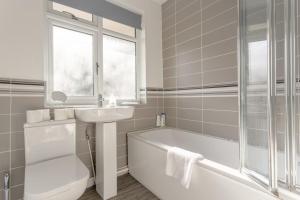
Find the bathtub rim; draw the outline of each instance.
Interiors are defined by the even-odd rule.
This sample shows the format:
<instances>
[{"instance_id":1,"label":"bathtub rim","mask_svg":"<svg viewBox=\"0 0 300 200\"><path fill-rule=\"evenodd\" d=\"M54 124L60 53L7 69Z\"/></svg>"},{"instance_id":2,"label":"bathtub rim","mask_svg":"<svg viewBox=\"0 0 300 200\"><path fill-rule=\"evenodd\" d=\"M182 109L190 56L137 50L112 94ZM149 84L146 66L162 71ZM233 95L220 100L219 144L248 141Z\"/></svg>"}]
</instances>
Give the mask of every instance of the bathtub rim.
<instances>
[{"instance_id":1,"label":"bathtub rim","mask_svg":"<svg viewBox=\"0 0 300 200\"><path fill-rule=\"evenodd\" d=\"M199 160L196 164L198 167L213 171L213 172L225 177L230 178L243 184L244 184L252 189L258 190L272 197L279 198L283 196L292 200L296 200L299 196L289 191L284 188L279 187L279 197L268 191L266 189L255 182L250 178L240 171L240 168L236 169L216 162L205 158ZM191 131L178 128L168 127L157 127L159 128L154 128L143 130L128 132L127 135L128 139L131 138L137 140L153 147L157 148L166 153L167 153L167 149L168 145L163 145L162 143L150 141L140 135L142 134L151 131L167 130L171 130L180 131L200 136L203 136L227 141L234 143L238 143L238 141L230 140L213 136L198 133Z\"/></svg>"}]
</instances>

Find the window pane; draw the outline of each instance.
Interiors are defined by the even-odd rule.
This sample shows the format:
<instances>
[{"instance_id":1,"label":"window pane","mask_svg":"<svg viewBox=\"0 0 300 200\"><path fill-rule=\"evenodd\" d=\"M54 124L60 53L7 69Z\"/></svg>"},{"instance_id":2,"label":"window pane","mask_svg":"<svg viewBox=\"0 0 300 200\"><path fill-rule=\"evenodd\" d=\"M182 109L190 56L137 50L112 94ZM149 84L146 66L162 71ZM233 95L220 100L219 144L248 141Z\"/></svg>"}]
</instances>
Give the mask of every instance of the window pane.
<instances>
[{"instance_id":1,"label":"window pane","mask_svg":"<svg viewBox=\"0 0 300 200\"><path fill-rule=\"evenodd\" d=\"M119 23L108 19L103 18L103 28L108 30L122 34L135 38L135 28Z\"/></svg>"},{"instance_id":2,"label":"window pane","mask_svg":"<svg viewBox=\"0 0 300 200\"><path fill-rule=\"evenodd\" d=\"M83 11L70 7L57 3L53 2L53 10L57 10L56 11L69 13L75 16L75 17L83 19L89 21L93 21L93 15L89 13Z\"/></svg>"},{"instance_id":3,"label":"window pane","mask_svg":"<svg viewBox=\"0 0 300 200\"><path fill-rule=\"evenodd\" d=\"M67 94L67 96L93 96L93 36L88 34L83 33L67 29L55 26L53 28L53 90L57 91L61 91Z\"/></svg>"},{"instance_id":4,"label":"window pane","mask_svg":"<svg viewBox=\"0 0 300 200\"><path fill-rule=\"evenodd\" d=\"M103 87L104 91L104 97L108 98L113 95L118 99L132 100L136 99L136 80L135 57L135 43L106 35L103 35L103 59L104 66L103 75L104 83Z\"/></svg>"}]
</instances>

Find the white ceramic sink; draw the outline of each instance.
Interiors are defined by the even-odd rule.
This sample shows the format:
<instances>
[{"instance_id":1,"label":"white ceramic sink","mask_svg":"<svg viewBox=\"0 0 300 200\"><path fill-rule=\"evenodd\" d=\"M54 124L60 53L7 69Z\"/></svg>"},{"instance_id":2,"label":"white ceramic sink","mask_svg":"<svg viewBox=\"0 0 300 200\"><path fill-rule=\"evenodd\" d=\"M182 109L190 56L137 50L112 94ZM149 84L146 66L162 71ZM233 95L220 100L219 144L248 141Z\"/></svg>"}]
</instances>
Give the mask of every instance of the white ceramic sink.
<instances>
[{"instance_id":1,"label":"white ceramic sink","mask_svg":"<svg viewBox=\"0 0 300 200\"><path fill-rule=\"evenodd\" d=\"M130 106L121 106L119 107L106 107L86 108L80 108L75 110L76 118L84 122L95 123L103 122L101 123L115 122L121 120L132 118L134 110L134 108Z\"/></svg>"},{"instance_id":2,"label":"white ceramic sink","mask_svg":"<svg viewBox=\"0 0 300 200\"><path fill-rule=\"evenodd\" d=\"M85 108L81 108L75 109L76 118L83 122L94 123L96 124L96 181L95 179L96 186L96 190L104 200L109 199L117 195L117 133L117 127L116 122L120 120L128 119L133 117L134 108L129 106L122 106L118 107L105 107Z\"/></svg>"}]
</instances>

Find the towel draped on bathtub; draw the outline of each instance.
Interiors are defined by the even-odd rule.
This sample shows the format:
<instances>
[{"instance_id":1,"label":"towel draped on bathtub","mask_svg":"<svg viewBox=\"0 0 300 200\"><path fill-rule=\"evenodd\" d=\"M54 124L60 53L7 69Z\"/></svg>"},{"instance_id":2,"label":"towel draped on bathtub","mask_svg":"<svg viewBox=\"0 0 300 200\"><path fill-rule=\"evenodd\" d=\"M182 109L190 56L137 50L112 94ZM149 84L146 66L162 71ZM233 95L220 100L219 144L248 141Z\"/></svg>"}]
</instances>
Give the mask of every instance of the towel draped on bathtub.
<instances>
[{"instance_id":1,"label":"towel draped on bathtub","mask_svg":"<svg viewBox=\"0 0 300 200\"><path fill-rule=\"evenodd\" d=\"M190 185L192 174L193 164L202 159L204 157L200 154L189 151L176 147L170 147L168 150L167 154L166 171L166 175L173 177L176 179L180 180L181 185L188 189Z\"/></svg>"}]
</instances>

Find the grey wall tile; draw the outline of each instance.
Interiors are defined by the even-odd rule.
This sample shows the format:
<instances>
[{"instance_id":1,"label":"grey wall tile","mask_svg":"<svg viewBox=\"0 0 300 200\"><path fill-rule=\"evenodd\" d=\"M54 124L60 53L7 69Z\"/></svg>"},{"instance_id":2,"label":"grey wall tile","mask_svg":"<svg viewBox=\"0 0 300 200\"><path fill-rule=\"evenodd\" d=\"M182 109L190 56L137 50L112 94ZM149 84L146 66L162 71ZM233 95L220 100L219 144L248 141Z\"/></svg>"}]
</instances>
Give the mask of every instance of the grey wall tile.
<instances>
[{"instance_id":1,"label":"grey wall tile","mask_svg":"<svg viewBox=\"0 0 300 200\"><path fill-rule=\"evenodd\" d=\"M13 96L12 99L12 113L24 113L28 110L31 110L40 109L44 107L44 97L38 96Z\"/></svg>"},{"instance_id":2,"label":"grey wall tile","mask_svg":"<svg viewBox=\"0 0 300 200\"><path fill-rule=\"evenodd\" d=\"M176 33L178 34L183 31L197 24L201 23L202 14L201 12L197 12L193 15L191 15L185 18L179 22L176 23Z\"/></svg>"},{"instance_id":3,"label":"grey wall tile","mask_svg":"<svg viewBox=\"0 0 300 200\"><path fill-rule=\"evenodd\" d=\"M168 8L164 9L164 11L162 13L162 19L164 20L172 15L175 15L175 3L171 4Z\"/></svg>"},{"instance_id":4,"label":"grey wall tile","mask_svg":"<svg viewBox=\"0 0 300 200\"><path fill-rule=\"evenodd\" d=\"M24 149L24 133L22 132L18 133L11 133L11 150Z\"/></svg>"},{"instance_id":5,"label":"grey wall tile","mask_svg":"<svg viewBox=\"0 0 300 200\"><path fill-rule=\"evenodd\" d=\"M131 131L134 130L134 121L132 120L125 120L117 122L117 132L120 133L126 133Z\"/></svg>"},{"instance_id":6,"label":"grey wall tile","mask_svg":"<svg viewBox=\"0 0 300 200\"><path fill-rule=\"evenodd\" d=\"M232 111L228 111L210 110L204 110L203 113L203 120L204 122L215 123L230 125L233 125L238 126L239 120L239 116L238 112Z\"/></svg>"},{"instance_id":7,"label":"grey wall tile","mask_svg":"<svg viewBox=\"0 0 300 200\"><path fill-rule=\"evenodd\" d=\"M178 108L193 108L200 109L202 108L203 98L201 97L181 97L177 99L178 103Z\"/></svg>"},{"instance_id":8,"label":"grey wall tile","mask_svg":"<svg viewBox=\"0 0 300 200\"><path fill-rule=\"evenodd\" d=\"M127 145L127 133L118 133L117 136L117 145Z\"/></svg>"},{"instance_id":9,"label":"grey wall tile","mask_svg":"<svg viewBox=\"0 0 300 200\"><path fill-rule=\"evenodd\" d=\"M21 186L18 186L11 188L11 198L9 199L14 200L19 200L23 198L24 190L24 185L19 185Z\"/></svg>"},{"instance_id":10,"label":"grey wall tile","mask_svg":"<svg viewBox=\"0 0 300 200\"><path fill-rule=\"evenodd\" d=\"M231 53L232 52L237 51L237 42L236 44L237 39L236 36L235 38L227 39L228 40L223 40L219 42L212 44L203 48L203 51L202 58L205 59L212 57L219 56L217 55L222 55L227 53Z\"/></svg>"},{"instance_id":11,"label":"grey wall tile","mask_svg":"<svg viewBox=\"0 0 300 200\"><path fill-rule=\"evenodd\" d=\"M163 70L164 75L164 79L165 78L175 77L177 74L177 68L176 67L173 67L169 68Z\"/></svg>"},{"instance_id":12,"label":"grey wall tile","mask_svg":"<svg viewBox=\"0 0 300 200\"><path fill-rule=\"evenodd\" d=\"M25 167L19 167L21 168L16 168L11 170L10 185L13 186L24 184L25 171Z\"/></svg>"},{"instance_id":13,"label":"grey wall tile","mask_svg":"<svg viewBox=\"0 0 300 200\"><path fill-rule=\"evenodd\" d=\"M202 44L203 46L207 46L212 44L216 42L216 38L218 41L222 41L233 37L237 37L237 30L238 25L237 22L233 22L233 23L227 25L222 27L222 28L215 30L217 31L210 32L204 35L203 34L202 40Z\"/></svg>"},{"instance_id":14,"label":"grey wall tile","mask_svg":"<svg viewBox=\"0 0 300 200\"><path fill-rule=\"evenodd\" d=\"M117 160L117 168L120 169L126 166L127 166L127 156L123 156L125 157L118 157Z\"/></svg>"},{"instance_id":15,"label":"grey wall tile","mask_svg":"<svg viewBox=\"0 0 300 200\"><path fill-rule=\"evenodd\" d=\"M0 154L0 171L5 171L9 170L10 162L10 152L3 152L1 153Z\"/></svg>"},{"instance_id":16,"label":"grey wall tile","mask_svg":"<svg viewBox=\"0 0 300 200\"><path fill-rule=\"evenodd\" d=\"M169 116L167 116L166 120L166 124L169 128L170 127L176 128L177 126L177 118L173 118Z\"/></svg>"},{"instance_id":17,"label":"grey wall tile","mask_svg":"<svg viewBox=\"0 0 300 200\"><path fill-rule=\"evenodd\" d=\"M201 48L201 37L196 37L198 38L193 38L181 44L178 44L177 47L177 51L176 49L177 54L181 54L191 51L195 49L197 49Z\"/></svg>"},{"instance_id":18,"label":"grey wall tile","mask_svg":"<svg viewBox=\"0 0 300 200\"><path fill-rule=\"evenodd\" d=\"M217 70L218 69L227 68L237 66L237 53L235 52L229 52L231 53L221 55L216 57L212 57L207 59L203 59L203 71Z\"/></svg>"},{"instance_id":19,"label":"grey wall tile","mask_svg":"<svg viewBox=\"0 0 300 200\"><path fill-rule=\"evenodd\" d=\"M181 88L200 87L204 86L211 87L215 86L222 87L222 84L237 83L237 23L238 19L237 10L237 0L199 0L176 0L176 18L174 23L175 27L176 45L175 54L176 60L172 60L172 66L176 66L176 73L174 67L164 71L164 76L165 88ZM201 132L204 128L202 120L210 122L206 124L205 129L206 133L215 136L229 138L237 138L237 133L238 101L237 97L229 97L221 95L215 97L198 94L194 97L181 96L177 98L165 98L164 103L164 108L167 115L167 125L174 127ZM214 123L225 124L225 132L221 133L222 127L214 127L209 123ZM171 52L165 52L164 57L167 61L166 55L170 56ZM169 59L166 63L171 66ZM174 54L173 48L171 53Z\"/></svg>"},{"instance_id":20,"label":"grey wall tile","mask_svg":"<svg viewBox=\"0 0 300 200\"><path fill-rule=\"evenodd\" d=\"M227 68L229 69L218 70L214 71L204 72L203 77L203 84L206 85L214 85L219 84L217 85L224 84L233 83L237 83L238 79L238 69L236 68Z\"/></svg>"},{"instance_id":21,"label":"grey wall tile","mask_svg":"<svg viewBox=\"0 0 300 200\"><path fill-rule=\"evenodd\" d=\"M172 67L176 66L176 57L172 57L170 58L164 59L163 62L163 67Z\"/></svg>"},{"instance_id":22,"label":"grey wall tile","mask_svg":"<svg viewBox=\"0 0 300 200\"><path fill-rule=\"evenodd\" d=\"M181 9L176 11L176 19L177 21L181 21L186 18L192 15L193 15L201 10L200 7L200 0L196 1L194 1Z\"/></svg>"},{"instance_id":23,"label":"grey wall tile","mask_svg":"<svg viewBox=\"0 0 300 200\"><path fill-rule=\"evenodd\" d=\"M24 123L26 123L26 115L24 114L12 114L11 117L11 131L14 132L23 132L24 130Z\"/></svg>"},{"instance_id":24,"label":"grey wall tile","mask_svg":"<svg viewBox=\"0 0 300 200\"><path fill-rule=\"evenodd\" d=\"M175 45L175 36L172 36L164 40L162 46L163 46L163 50L164 50L171 47Z\"/></svg>"},{"instance_id":25,"label":"grey wall tile","mask_svg":"<svg viewBox=\"0 0 300 200\"><path fill-rule=\"evenodd\" d=\"M87 140L76 140L76 153L79 154L85 153L89 153L89 150Z\"/></svg>"},{"instance_id":26,"label":"grey wall tile","mask_svg":"<svg viewBox=\"0 0 300 200\"><path fill-rule=\"evenodd\" d=\"M200 23L193 25L185 30L176 34L176 42L178 43L182 43L189 40L193 38L200 37L201 35L201 30L202 24Z\"/></svg>"},{"instance_id":27,"label":"grey wall tile","mask_svg":"<svg viewBox=\"0 0 300 200\"><path fill-rule=\"evenodd\" d=\"M165 2L162 6L162 12L165 12L166 10L167 9L173 5L175 5L175 0L169 0Z\"/></svg>"},{"instance_id":28,"label":"grey wall tile","mask_svg":"<svg viewBox=\"0 0 300 200\"><path fill-rule=\"evenodd\" d=\"M11 167L14 168L25 166L25 151L23 150L14 150L16 151L11 151Z\"/></svg>"},{"instance_id":29,"label":"grey wall tile","mask_svg":"<svg viewBox=\"0 0 300 200\"><path fill-rule=\"evenodd\" d=\"M221 96L222 97L203 97L203 107L204 109L217 110L224 110L237 111L238 113L238 96L229 96L225 97Z\"/></svg>"},{"instance_id":30,"label":"grey wall tile","mask_svg":"<svg viewBox=\"0 0 300 200\"><path fill-rule=\"evenodd\" d=\"M165 89L170 88L176 88L176 78L164 78L163 82L164 86L164 88L167 88Z\"/></svg>"},{"instance_id":31,"label":"grey wall tile","mask_svg":"<svg viewBox=\"0 0 300 200\"><path fill-rule=\"evenodd\" d=\"M144 130L152 128L154 128L156 124L156 118L152 118L154 119L139 119L135 120L135 130Z\"/></svg>"},{"instance_id":32,"label":"grey wall tile","mask_svg":"<svg viewBox=\"0 0 300 200\"><path fill-rule=\"evenodd\" d=\"M0 152L6 151L10 151L10 134L0 134Z\"/></svg>"},{"instance_id":33,"label":"grey wall tile","mask_svg":"<svg viewBox=\"0 0 300 200\"><path fill-rule=\"evenodd\" d=\"M213 4L214 4L219 0L202 0L202 8L205 8Z\"/></svg>"},{"instance_id":34,"label":"grey wall tile","mask_svg":"<svg viewBox=\"0 0 300 200\"><path fill-rule=\"evenodd\" d=\"M117 155L118 157L122 157L127 156L127 145L125 144L121 145L118 145L117 148Z\"/></svg>"},{"instance_id":35,"label":"grey wall tile","mask_svg":"<svg viewBox=\"0 0 300 200\"><path fill-rule=\"evenodd\" d=\"M178 65L182 65L198 61L201 59L201 54L202 50L200 49L196 49L196 50L183 54L177 56L177 60L176 61Z\"/></svg>"},{"instance_id":36,"label":"grey wall tile","mask_svg":"<svg viewBox=\"0 0 300 200\"><path fill-rule=\"evenodd\" d=\"M169 97L171 98L165 97L164 100L164 107L167 108L168 107L172 107L173 108L177 106L177 98L175 98Z\"/></svg>"},{"instance_id":37,"label":"grey wall tile","mask_svg":"<svg viewBox=\"0 0 300 200\"><path fill-rule=\"evenodd\" d=\"M189 6L193 3L197 2L201 2L201 0L176 0L176 12L179 12Z\"/></svg>"},{"instance_id":38,"label":"grey wall tile","mask_svg":"<svg viewBox=\"0 0 300 200\"><path fill-rule=\"evenodd\" d=\"M175 24L170 27L168 28L163 28L162 33L162 39L164 40L172 36L175 36Z\"/></svg>"},{"instance_id":39,"label":"grey wall tile","mask_svg":"<svg viewBox=\"0 0 300 200\"><path fill-rule=\"evenodd\" d=\"M0 115L0 133L6 133L10 131L10 115Z\"/></svg>"},{"instance_id":40,"label":"grey wall tile","mask_svg":"<svg viewBox=\"0 0 300 200\"><path fill-rule=\"evenodd\" d=\"M211 18L213 18L223 12L233 7L236 7L238 5L238 1L236 0L220 0L215 3L211 4L207 7L203 9L203 20L207 20Z\"/></svg>"},{"instance_id":41,"label":"grey wall tile","mask_svg":"<svg viewBox=\"0 0 300 200\"><path fill-rule=\"evenodd\" d=\"M10 97L8 96L0 96L0 114L10 114Z\"/></svg>"},{"instance_id":42,"label":"grey wall tile","mask_svg":"<svg viewBox=\"0 0 300 200\"><path fill-rule=\"evenodd\" d=\"M164 31L171 27L175 24L175 19L176 21L175 16L176 15L172 15L166 18L166 19L162 21L162 31Z\"/></svg>"},{"instance_id":43,"label":"grey wall tile","mask_svg":"<svg viewBox=\"0 0 300 200\"><path fill-rule=\"evenodd\" d=\"M232 22L237 20L238 18L238 16L237 7L235 7L210 19L203 22L203 26L202 26L204 34L208 32L210 32L217 29L221 26L232 23Z\"/></svg>"},{"instance_id":44,"label":"grey wall tile","mask_svg":"<svg viewBox=\"0 0 300 200\"><path fill-rule=\"evenodd\" d=\"M202 110L194 109L178 108L177 113L177 117L180 119L184 119L198 121L202 121Z\"/></svg>"},{"instance_id":45,"label":"grey wall tile","mask_svg":"<svg viewBox=\"0 0 300 200\"><path fill-rule=\"evenodd\" d=\"M165 107L165 112L167 116L167 118L176 118L177 116L177 109L173 107Z\"/></svg>"},{"instance_id":46,"label":"grey wall tile","mask_svg":"<svg viewBox=\"0 0 300 200\"><path fill-rule=\"evenodd\" d=\"M211 135L213 136L227 139L232 140L238 141L238 127L236 126L231 126L215 124L207 123L203 123L203 130L204 134Z\"/></svg>"},{"instance_id":47,"label":"grey wall tile","mask_svg":"<svg viewBox=\"0 0 300 200\"><path fill-rule=\"evenodd\" d=\"M88 153L82 153L84 154L79 154L77 155L84 164L88 167L92 166L91 159L90 158L90 154Z\"/></svg>"},{"instance_id":48,"label":"grey wall tile","mask_svg":"<svg viewBox=\"0 0 300 200\"><path fill-rule=\"evenodd\" d=\"M175 46L173 46L168 48L164 50L163 51L163 57L165 58L174 57L176 55L176 51Z\"/></svg>"},{"instance_id":49,"label":"grey wall tile","mask_svg":"<svg viewBox=\"0 0 300 200\"><path fill-rule=\"evenodd\" d=\"M135 113L134 116L136 119L145 118L155 118L157 113L157 109L155 108L144 108L140 109L135 109Z\"/></svg>"},{"instance_id":50,"label":"grey wall tile","mask_svg":"<svg viewBox=\"0 0 300 200\"><path fill-rule=\"evenodd\" d=\"M194 121L182 119L178 119L177 126L178 128L186 130L193 131L197 133L202 133L203 123L198 121Z\"/></svg>"},{"instance_id":51,"label":"grey wall tile","mask_svg":"<svg viewBox=\"0 0 300 200\"><path fill-rule=\"evenodd\" d=\"M178 88L193 87L201 86L202 84L202 82L203 74L201 73L197 74L193 74L184 76L181 76L177 77L177 86Z\"/></svg>"}]
</instances>

